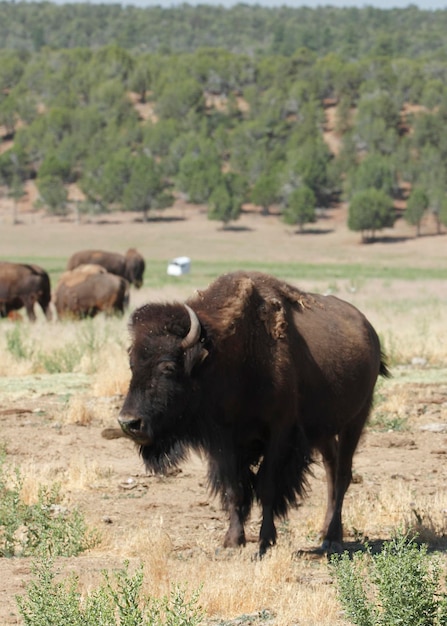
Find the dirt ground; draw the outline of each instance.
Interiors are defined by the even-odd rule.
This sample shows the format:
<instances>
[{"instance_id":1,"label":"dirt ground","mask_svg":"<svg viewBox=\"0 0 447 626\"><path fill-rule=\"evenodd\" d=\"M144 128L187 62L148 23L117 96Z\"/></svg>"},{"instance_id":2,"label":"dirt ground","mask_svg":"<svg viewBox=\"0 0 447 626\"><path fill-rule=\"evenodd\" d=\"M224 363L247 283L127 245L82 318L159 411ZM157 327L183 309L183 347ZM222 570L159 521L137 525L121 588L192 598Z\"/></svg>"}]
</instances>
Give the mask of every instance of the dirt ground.
<instances>
[{"instance_id":1,"label":"dirt ground","mask_svg":"<svg viewBox=\"0 0 447 626\"><path fill-rule=\"evenodd\" d=\"M28 391L7 392L7 380L2 380L2 402L0 410L1 436L9 457L27 473L42 466L51 467L50 476L56 481L66 474L68 466L78 474L85 473L85 478L71 479L62 489L69 506L79 507L91 527L101 530L102 545L76 558L58 560L64 574L73 570L79 573L88 587L89 576L96 585L100 570L122 567L123 558L150 560L150 537L163 531L169 540L171 557L192 567L198 554L209 562L233 557L220 549L227 522L217 501L209 497L206 487L206 469L203 460L194 456L174 475L159 477L146 474L132 443L123 438L107 439L102 436L104 428L113 427L122 400L120 396L99 399L85 397L85 401L94 403L97 417L90 425L63 424L67 393L74 391L63 375L52 375L52 391L39 391L45 383L43 376L28 380ZM388 539L395 523L416 523L418 518L436 546L444 548L443 534L447 529L447 370L441 373L445 383L413 382L414 378L424 381L424 372L413 369L402 371L383 393L388 398L401 393L401 412L406 418L406 427L402 432L369 428L354 459L355 481L348 492L345 519L345 537L348 546L366 538L372 543ZM303 551L303 560L319 545L314 528L321 518L325 494L324 476L321 466L316 463L309 494L299 509L290 513L290 521L295 533L293 549ZM15 595L24 593L26 584L31 580L31 561L23 558L2 558L0 562L0 624L19 624ZM248 528L249 544L244 550L254 554L260 514L255 509ZM309 576L311 581L322 574L314 572ZM279 531L279 544L287 539ZM137 544L145 534L141 549Z\"/></svg>"},{"instance_id":2,"label":"dirt ground","mask_svg":"<svg viewBox=\"0 0 447 626\"><path fill-rule=\"evenodd\" d=\"M6 446L7 456L29 473L45 464L56 481L70 469L78 475L62 487L70 505L79 507L90 525L101 530L103 545L75 559L64 559L62 569L90 572L93 579L104 568L120 567L124 556L149 558L146 541L140 537L166 533L172 557L193 567L196 555L211 561L233 558L220 548L227 523L217 501L209 497L206 486L205 461L193 455L177 474L159 477L146 474L132 443L122 438L107 439L102 436L104 428L114 427L123 397L93 397L85 380L80 382L62 374L30 377L17 388L8 377L0 378L0 441ZM398 231L386 233L388 238L373 246L360 246L357 234L349 233L336 213L314 232L299 237L272 219L247 215L238 223L241 230L223 232L197 210L184 220L152 224L143 232L142 224L133 222L77 225L46 219L38 221L34 214L23 214L18 227L8 223L8 206L0 216L0 256L24 255L61 256L81 247L103 247L123 251L132 243L149 258L167 258L184 253L196 258L222 258L294 260L312 262L373 262L432 267L447 263L446 236L413 238L413 232L403 224ZM394 378L381 385L380 398L355 458L355 478L346 500L345 533L348 544L366 537L373 542L387 539L396 522L419 521L437 546L443 546L443 531L447 529L447 362L434 373L423 363L416 362L393 371ZM290 513L290 526L295 529L294 550L303 550L304 559L318 543L315 533L315 518L322 515L325 495L324 475L320 463L316 463L309 493L301 506ZM0 559L0 625L20 624L15 599L31 578L31 562L26 558ZM90 425L66 424L67 395L81 393L84 401L95 408ZM255 509L248 530L250 545L245 549L254 553L259 514ZM286 526L280 530L279 543L286 541ZM138 300L161 295L141 292ZM390 420L393 415L401 418L399 429ZM134 546L131 535L140 530ZM162 295L173 296L172 288ZM389 421L380 421L385 412ZM318 229L329 231L325 236Z\"/></svg>"}]
</instances>

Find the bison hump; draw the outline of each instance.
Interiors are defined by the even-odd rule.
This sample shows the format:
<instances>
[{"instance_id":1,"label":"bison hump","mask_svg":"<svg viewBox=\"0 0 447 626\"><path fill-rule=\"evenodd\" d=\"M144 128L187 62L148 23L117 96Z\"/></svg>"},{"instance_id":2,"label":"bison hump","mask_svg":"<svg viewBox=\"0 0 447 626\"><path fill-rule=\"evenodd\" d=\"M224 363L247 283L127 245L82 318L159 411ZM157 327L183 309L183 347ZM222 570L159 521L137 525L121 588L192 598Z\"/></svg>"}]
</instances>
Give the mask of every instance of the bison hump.
<instances>
[{"instance_id":1,"label":"bison hump","mask_svg":"<svg viewBox=\"0 0 447 626\"><path fill-rule=\"evenodd\" d=\"M83 264L72 270L67 271L62 274L59 283L64 285L70 288L78 285L82 283L90 276L98 274L103 274L108 272L101 266L93 264Z\"/></svg>"}]
</instances>

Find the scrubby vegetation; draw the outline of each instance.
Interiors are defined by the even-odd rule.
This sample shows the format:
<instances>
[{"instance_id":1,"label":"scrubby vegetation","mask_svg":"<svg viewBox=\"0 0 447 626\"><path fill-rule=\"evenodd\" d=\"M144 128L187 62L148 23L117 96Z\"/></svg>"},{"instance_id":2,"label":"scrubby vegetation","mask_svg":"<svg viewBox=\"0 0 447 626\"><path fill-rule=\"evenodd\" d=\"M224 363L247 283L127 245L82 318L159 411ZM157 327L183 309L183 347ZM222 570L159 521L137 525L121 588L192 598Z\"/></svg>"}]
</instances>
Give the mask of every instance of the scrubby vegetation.
<instances>
[{"instance_id":1,"label":"scrubby vegetation","mask_svg":"<svg viewBox=\"0 0 447 626\"><path fill-rule=\"evenodd\" d=\"M440 626L447 623L447 596L443 588L444 578L439 557L429 554L426 545L418 545L415 540L398 532L393 540L385 543L380 551L373 553L370 547L366 552L357 552L352 559L346 551L341 557L332 558L332 574L337 585L339 597L349 622L357 626L386 626L397 624L409 624L416 626Z\"/></svg>"},{"instance_id":2,"label":"scrubby vegetation","mask_svg":"<svg viewBox=\"0 0 447 626\"><path fill-rule=\"evenodd\" d=\"M159 598L144 594L142 589L144 576L142 566L132 574L127 561L122 569L111 573L103 570L103 581L101 585L83 597L79 590L79 581L76 574L57 582L53 560L44 557L34 563L35 579L28 585L26 596L19 596L17 600L20 612L26 626L58 626L65 624L76 626L200 626L203 617L198 602L197 591L187 598L186 590L176 586L172 589L170 596Z\"/></svg>"},{"instance_id":3,"label":"scrubby vegetation","mask_svg":"<svg viewBox=\"0 0 447 626\"><path fill-rule=\"evenodd\" d=\"M88 529L81 513L76 509L71 510L61 503L60 485L56 483L49 487L41 484L38 488L37 502L26 503L23 497L22 490L23 483L20 468L16 468L11 477L5 470L5 455L3 451L0 456L0 557L26 556L44 554L55 556L75 556L99 542L99 534Z\"/></svg>"},{"instance_id":4,"label":"scrubby vegetation","mask_svg":"<svg viewBox=\"0 0 447 626\"><path fill-rule=\"evenodd\" d=\"M139 211L145 220L151 212L170 205L178 194L192 202L207 205L209 218L227 223L238 218L245 202L256 202L265 214L275 206L287 222L303 227L341 197L353 204L350 227L363 233L392 226L398 215L394 201L406 198L411 187L419 191L412 198L408 219L419 231L420 215L432 211L439 230L447 223L446 185L447 153L443 140L447 103L444 27L447 11L393 10L316 8L206 7L148 8L1 2L0 121L7 144L0 157L0 180L16 203L22 197L26 180L35 179L39 193L39 205L56 214L122 210ZM381 193L379 209L369 212L361 198ZM335 131L335 143L327 144L326 130ZM68 191L73 183L80 189L75 197Z\"/></svg>"}]
</instances>

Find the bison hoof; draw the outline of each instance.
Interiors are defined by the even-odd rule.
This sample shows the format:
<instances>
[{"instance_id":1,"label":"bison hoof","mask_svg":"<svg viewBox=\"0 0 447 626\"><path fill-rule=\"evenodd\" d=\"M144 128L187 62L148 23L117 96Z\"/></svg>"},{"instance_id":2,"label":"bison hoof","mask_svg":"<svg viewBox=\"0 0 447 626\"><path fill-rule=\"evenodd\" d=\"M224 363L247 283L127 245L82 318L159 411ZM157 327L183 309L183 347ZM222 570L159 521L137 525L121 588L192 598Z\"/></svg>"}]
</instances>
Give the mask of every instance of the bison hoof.
<instances>
[{"instance_id":1,"label":"bison hoof","mask_svg":"<svg viewBox=\"0 0 447 626\"><path fill-rule=\"evenodd\" d=\"M341 541L334 541L326 539L322 542L321 551L328 555L337 554L342 554L344 550Z\"/></svg>"},{"instance_id":2,"label":"bison hoof","mask_svg":"<svg viewBox=\"0 0 447 626\"><path fill-rule=\"evenodd\" d=\"M237 535L227 532L224 540L223 547L226 548L235 548L246 545L246 539L244 533Z\"/></svg>"}]
</instances>

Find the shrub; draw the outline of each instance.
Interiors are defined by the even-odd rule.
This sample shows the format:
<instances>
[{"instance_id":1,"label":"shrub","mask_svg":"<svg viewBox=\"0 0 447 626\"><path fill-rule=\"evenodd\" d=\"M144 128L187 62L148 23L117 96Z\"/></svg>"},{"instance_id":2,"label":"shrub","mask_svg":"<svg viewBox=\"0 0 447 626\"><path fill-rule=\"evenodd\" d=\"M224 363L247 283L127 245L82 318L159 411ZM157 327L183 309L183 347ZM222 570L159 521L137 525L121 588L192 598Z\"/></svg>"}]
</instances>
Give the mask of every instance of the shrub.
<instances>
[{"instance_id":1,"label":"shrub","mask_svg":"<svg viewBox=\"0 0 447 626\"><path fill-rule=\"evenodd\" d=\"M21 496L22 480L19 469L15 470L12 486L7 484L4 469L5 454L0 454L0 555L5 557L34 555L42 552L57 556L75 556L99 542L98 533L88 531L83 517L77 509L70 511L60 504L60 488L57 483L51 487L39 486L37 503L30 505L25 504Z\"/></svg>"},{"instance_id":2,"label":"shrub","mask_svg":"<svg viewBox=\"0 0 447 626\"><path fill-rule=\"evenodd\" d=\"M203 618L198 602L198 592L193 593L187 600L185 590L175 585L170 595L160 599L142 595L143 569L141 565L133 575L129 572L129 564L126 560L123 568L110 574L103 570L103 583L83 599L78 589L78 577L74 574L61 582L57 582L52 560L46 558L42 558L33 565L33 573L36 578L27 588L27 595L16 597L19 610L26 626L59 626L64 623L74 626L198 626Z\"/></svg>"},{"instance_id":3,"label":"shrub","mask_svg":"<svg viewBox=\"0 0 447 626\"><path fill-rule=\"evenodd\" d=\"M26 338L27 329L23 331L23 327L19 324L15 324L13 328L5 333L7 351L17 360L28 359L32 356L32 349L27 345Z\"/></svg>"},{"instance_id":4,"label":"shrub","mask_svg":"<svg viewBox=\"0 0 447 626\"><path fill-rule=\"evenodd\" d=\"M406 535L399 534L394 538L383 545L382 551L374 555L369 547L365 553L356 552L351 559L347 552L340 556L336 554L331 560L331 572L338 588L338 595L347 617L356 626L385 626L401 624L416 626L439 626L447 624L447 595L441 591L440 577L441 573L438 561L427 553L427 546L418 544Z\"/></svg>"},{"instance_id":5,"label":"shrub","mask_svg":"<svg viewBox=\"0 0 447 626\"><path fill-rule=\"evenodd\" d=\"M44 352L39 352L36 356L36 367L42 367L44 371L51 374L60 373L68 373L73 372L78 365L83 354L82 350L82 346L75 342L69 342L62 347L54 348L50 351Z\"/></svg>"}]
</instances>

